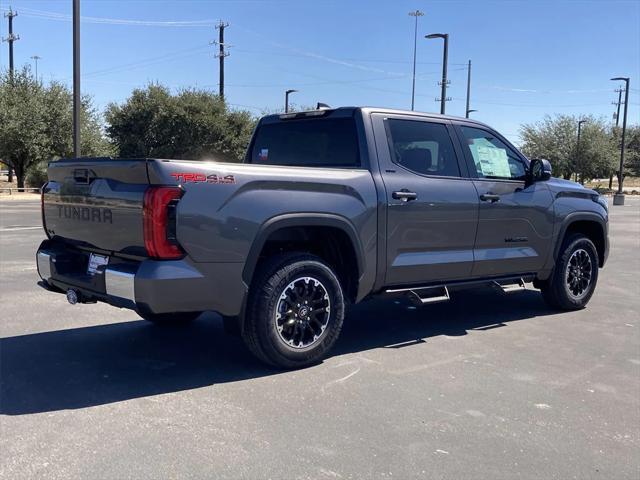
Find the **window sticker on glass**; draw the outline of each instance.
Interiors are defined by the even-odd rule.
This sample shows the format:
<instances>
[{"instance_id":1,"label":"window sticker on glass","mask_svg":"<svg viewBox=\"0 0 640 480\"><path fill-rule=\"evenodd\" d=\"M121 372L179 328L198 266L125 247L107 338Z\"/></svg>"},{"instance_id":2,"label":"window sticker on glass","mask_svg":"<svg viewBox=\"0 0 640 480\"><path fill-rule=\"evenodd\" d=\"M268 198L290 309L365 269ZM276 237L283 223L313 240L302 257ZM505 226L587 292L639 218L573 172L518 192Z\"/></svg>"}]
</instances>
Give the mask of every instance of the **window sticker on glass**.
<instances>
[{"instance_id":1,"label":"window sticker on glass","mask_svg":"<svg viewBox=\"0 0 640 480\"><path fill-rule=\"evenodd\" d=\"M265 162L268 160L268 156L269 150L265 148L264 148L262 149L261 149L258 156L259 160Z\"/></svg>"},{"instance_id":2,"label":"window sticker on glass","mask_svg":"<svg viewBox=\"0 0 640 480\"><path fill-rule=\"evenodd\" d=\"M500 177L511 178L511 173L507 153L505 149L497 148L491 144L485 145L475 143L470 146L473 156L477 163L477 167L484 176L491 177Z\"/></svg>"}]
</instances>

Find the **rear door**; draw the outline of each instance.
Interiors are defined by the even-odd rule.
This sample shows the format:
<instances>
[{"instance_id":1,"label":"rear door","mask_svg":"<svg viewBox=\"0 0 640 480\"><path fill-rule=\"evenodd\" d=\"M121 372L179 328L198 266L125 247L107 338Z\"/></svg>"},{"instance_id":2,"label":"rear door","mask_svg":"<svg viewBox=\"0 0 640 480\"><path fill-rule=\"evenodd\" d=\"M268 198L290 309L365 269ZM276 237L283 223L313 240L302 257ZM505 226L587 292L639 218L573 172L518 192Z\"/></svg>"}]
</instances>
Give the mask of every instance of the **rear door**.
<instances>
[{"instance_id":1,"label":"rear door","mask_svg":"<svg viewBox=\"0 0 640 480\"><path fill-rule=\"evenodd\" d=\"M477 235L474 250L475 263L472 274L477 277L494 276L535 272L542 269L549 252L553 230L552 196L544 182L525 186L525 177L529 161L497 133L487 128L460 122L456 127L470 172L480 201Z\"/></svg>"},{"instance_id":2,"label":"rear door","mask_svg":"<svg viewBox=\"0 0 640 480\"><path fill-rule=\"evenodd\" d=\"M458 144L452 140L453 129L447 120L406 115L374 114L372 118L379 161L386 192L387 209L387 228L386 285L421 284L466 278L471 274L473 265L473 251L478 215L478 197L473 184L467 177L466 167Z\"/></svg>"}]
</instances>

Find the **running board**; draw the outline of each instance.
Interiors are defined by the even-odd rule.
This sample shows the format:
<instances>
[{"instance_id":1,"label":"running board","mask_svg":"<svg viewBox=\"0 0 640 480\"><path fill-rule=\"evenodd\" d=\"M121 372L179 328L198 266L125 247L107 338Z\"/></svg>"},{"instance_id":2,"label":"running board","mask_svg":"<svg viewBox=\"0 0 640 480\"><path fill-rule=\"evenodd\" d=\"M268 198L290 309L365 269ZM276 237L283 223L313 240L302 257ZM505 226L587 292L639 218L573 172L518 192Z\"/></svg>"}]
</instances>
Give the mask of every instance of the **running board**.
<instances>
[{"instance_id":1,"label":"running board","mask_svg":"<svg viewBox=\"0 0 640 480\"><path fill-rule=\"evenodd\" d=\"M493 281L493 285L499 289L504 293L511 293L526 290L525 282L523 278L519 278L515 283L510 283L502 284L497 281Z\"/></svg>"},{"instance_id":2,"label":"running board","mask_svg":"<svg viewBox=\"0 0 640 480\"><path fill-rule=\"evenodd\" d=\"M450 300L449 292L447 287L443 285L439 286L417 288L389 289L384 292L391 294L405 293L414 304L421 305L444 302Z\"/></svg>"}]
</instances>

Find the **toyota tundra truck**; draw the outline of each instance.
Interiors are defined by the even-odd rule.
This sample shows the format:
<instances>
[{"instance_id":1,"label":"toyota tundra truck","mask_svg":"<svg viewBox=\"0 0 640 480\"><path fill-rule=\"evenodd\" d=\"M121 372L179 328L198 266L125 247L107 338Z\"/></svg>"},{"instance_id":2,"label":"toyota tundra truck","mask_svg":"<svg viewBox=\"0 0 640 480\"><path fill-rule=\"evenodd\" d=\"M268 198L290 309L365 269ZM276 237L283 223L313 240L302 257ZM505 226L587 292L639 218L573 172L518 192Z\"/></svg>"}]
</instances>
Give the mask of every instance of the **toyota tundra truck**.
<instances>
[{"instance_id":1,"label":"toyota tundra truck","mask_svg":"<svg viewBox=\"0 0 640 480\"><path fill-rule=\"evenodd\" d=\"M347 107L268 116L259 120L243 163L157 159L73 159L50 162L42 197L42 219L46 237L36 254L40 285L52 292L64 293L71 304L102 302L134 310L143 318L157 324L188 322L207 310L221 314L226 330L240 334L251 352L266 363L281 368L299 368L320 361L339 337L347 306L375 296L404 296L419 305L448 300L460 289L486 284L507 291L522 289L530 282L552 308L571 310L584 308L594 292L599 272L608 257L608 203L595 192L573 182L552 178L549 161L527 158L494 129L470 119L387 109Z\"/></svg>"}]
</instances>

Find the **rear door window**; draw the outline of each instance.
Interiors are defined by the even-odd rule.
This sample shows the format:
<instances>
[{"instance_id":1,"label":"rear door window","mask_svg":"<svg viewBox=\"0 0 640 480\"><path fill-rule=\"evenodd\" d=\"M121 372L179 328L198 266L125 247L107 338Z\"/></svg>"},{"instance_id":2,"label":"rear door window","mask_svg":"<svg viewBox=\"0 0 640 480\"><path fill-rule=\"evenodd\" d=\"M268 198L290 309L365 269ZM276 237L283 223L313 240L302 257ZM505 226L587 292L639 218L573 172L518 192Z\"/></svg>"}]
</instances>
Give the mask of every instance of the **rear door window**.
<instances>
[{"instance_id":1,"label":"rear door window","mask_svg":"<svg viewBox=\"0 0 640 480\"><path fill-rule=\"evenodd\" d=\"M456 177L460 177L460 170L451 138L445 124L411 120L386 119L388 137L392 160L396 163L414 172L425 175Z\"/></svg>"},{"instance_id":2,"label":"rear door window","mask_svg":"<svg viewBox=\"0 0 640 480\"><path fill-rule=\"evenodd\" d=\"M248 163L267 165L294 166L347 167L360 167L360 162L358 144L358 136L354 118L323 118L319 119L286 120L274 123L263 124L257 130L253 143Z\"/></svg>"}]
</instances>

